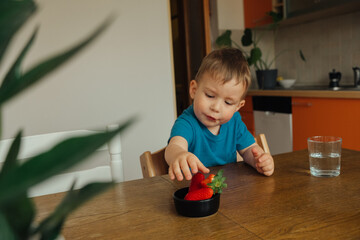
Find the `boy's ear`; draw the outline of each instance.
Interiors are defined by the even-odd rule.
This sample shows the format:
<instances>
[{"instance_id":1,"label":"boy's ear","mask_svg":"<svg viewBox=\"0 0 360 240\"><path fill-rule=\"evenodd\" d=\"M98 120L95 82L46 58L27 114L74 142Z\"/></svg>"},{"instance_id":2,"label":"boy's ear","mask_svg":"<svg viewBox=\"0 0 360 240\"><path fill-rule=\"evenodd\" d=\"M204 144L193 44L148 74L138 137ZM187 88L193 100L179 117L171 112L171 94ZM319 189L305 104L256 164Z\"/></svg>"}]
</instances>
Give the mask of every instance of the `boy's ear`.
<instances>
[{"instance_id":1,"label":"boy's ear","mask_svg":"<svg viewBox=\"0 0 360 240\"><path fill-rule=\"evenodd\" d=\"M245 100L241 100L238 106L236 111L239 111L245 104Z\"/></svg>"},{"instance_id":2,"label":"boy's ear","mask_svg":"<svg viewBox=\"0 0 360 240\"><path fill-rule=\"evenodd\" d=\"M193 79L190 83L189 92L191 99L194 99L196 91L197 91L198 85L197 87L197 82L194 80Z\"/></svg>"}]
</instances>

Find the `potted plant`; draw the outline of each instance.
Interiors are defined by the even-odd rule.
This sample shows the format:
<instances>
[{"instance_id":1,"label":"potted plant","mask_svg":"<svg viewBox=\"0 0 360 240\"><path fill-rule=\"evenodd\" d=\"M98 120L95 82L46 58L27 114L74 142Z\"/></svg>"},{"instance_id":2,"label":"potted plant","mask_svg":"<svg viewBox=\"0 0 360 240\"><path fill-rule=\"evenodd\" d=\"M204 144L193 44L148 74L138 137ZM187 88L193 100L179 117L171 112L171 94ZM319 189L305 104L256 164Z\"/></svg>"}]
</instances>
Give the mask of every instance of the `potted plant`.
<instances>
[{"instance_id":1,"label":"potted plant","mask_svg":"<svg viewBox=\"0 0 360 240\"><path fill-rule=\"evenodd\" d=\"M242 50L250 67L253 65L256 71L256 76L259 88L262 89L271 89L275 88L277 81L277 69L272 68L273 65L277 57L279 57L283 52L277 53L274 58L267 62L263 57L262 51L259 47L259 43L261 39L261 35L257 35L252 29L246 28L241 39L241 43L243 47L250 47L250 51L246 52L241 46L231 39L231 31L227 30L215 40L218 47L230 47L234 46ZM269 29L275 31L276 35L276 30L281 19L278 14L272 12L267 13L272 17L273 23L268 26ZM298 51L302 60L305 61L305 58L301 50Z\"/></svg>"},{"instance_id":2,"label":"potted plant","mask_svg":"<svg viewBox=\"0 0 360 240\"><path fill-rule=\"evenodd\" d=\"M49 150L35 156L24 163L18 162L18 154L21 147L22 130L17 133L9 149L0 173L0 239L14 240L21 239L55 239L60 235L62 227L68 215L88 200L112 186L114 182L96 183L91 183L78 190L71 188L54 212L40 222L35 222L36 210L32 199L28 198L27 192L29 188L79 163L132 123L134 119L130 119L115 130L64 140ZM102 33L110 23L112 19L108 19L87 38L69 49L38 64L23 73L21 72L22 61L34 41L36 34L36 29L16 60L10 68L1 83L0 90L0 111L7 102L38 82L48 74L74 56ZM18 30L36 10L37 6L33 0L1 0L0 5L0 63L13 36Z\"/></svg>"}]
</instances>

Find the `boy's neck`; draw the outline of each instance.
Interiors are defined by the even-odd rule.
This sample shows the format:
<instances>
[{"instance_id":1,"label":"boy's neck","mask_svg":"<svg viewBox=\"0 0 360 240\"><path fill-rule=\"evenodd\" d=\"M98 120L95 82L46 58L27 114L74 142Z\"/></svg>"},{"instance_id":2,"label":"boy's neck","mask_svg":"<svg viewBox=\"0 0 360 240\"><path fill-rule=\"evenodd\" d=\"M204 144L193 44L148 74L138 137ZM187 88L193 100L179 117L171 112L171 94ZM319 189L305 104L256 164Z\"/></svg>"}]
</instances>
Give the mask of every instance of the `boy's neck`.
<instances>
[{"instance_id":1,"label":"boy's neck","mask_svg":"<svg viewBox=\"0 0 360 240\"><path fill-rule=\"evenodd\" d=\"M214 135L218 135L220 132L221 125L216 126L211 128L206 128Z\"/></svg>"}]
</instances>

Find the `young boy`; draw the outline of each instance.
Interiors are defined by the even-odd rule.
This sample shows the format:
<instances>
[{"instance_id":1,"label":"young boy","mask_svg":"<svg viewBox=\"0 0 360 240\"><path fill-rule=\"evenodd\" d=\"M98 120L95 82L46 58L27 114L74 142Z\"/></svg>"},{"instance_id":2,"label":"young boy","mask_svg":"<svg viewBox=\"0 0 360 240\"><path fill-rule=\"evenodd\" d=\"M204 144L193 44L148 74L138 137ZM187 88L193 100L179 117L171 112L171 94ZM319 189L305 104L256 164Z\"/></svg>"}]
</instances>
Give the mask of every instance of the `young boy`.
<instances>
[{"instance_id":1,"label":"young boy","mask_svg":"<svg viewBox=\"0 0 360 240\"><path fill-rule=\"evenodd\" d=\"M210 166L223 165L227 163L236 162L237 158L237 152L243 157L244 161L256 169L258 172L268 176L272 175L274 170L274 164L272 156L261 149L255 142L254 138L244 124L238 111L245 103L244 99L248 88L251 82L249 67L241 51L237 49L229 48L213 51L204 58L195 79L190 82L189 91L193 104L182 113L176 121L171 131L170 139L165 151L165 158L169 166L169 175L171 179L183 180L183 177L188 180L192 179L192 174L201 171L208 174Z\"/></svg>"}]
</instances>

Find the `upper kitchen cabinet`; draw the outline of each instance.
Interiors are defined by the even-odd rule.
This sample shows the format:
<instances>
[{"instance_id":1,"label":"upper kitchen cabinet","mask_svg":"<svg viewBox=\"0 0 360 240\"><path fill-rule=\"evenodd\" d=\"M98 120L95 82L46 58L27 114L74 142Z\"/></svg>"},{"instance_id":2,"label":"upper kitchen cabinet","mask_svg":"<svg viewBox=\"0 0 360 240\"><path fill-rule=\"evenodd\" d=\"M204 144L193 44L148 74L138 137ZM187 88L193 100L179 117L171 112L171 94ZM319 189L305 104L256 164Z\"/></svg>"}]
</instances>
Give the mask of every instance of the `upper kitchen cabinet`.
<instances>
[{"instance_id":1,"label":"upper kitchen cabinet","mask_svg":"<svg viewBox=\"0 0 360 240\"><path fill-rule=\"evenodd\" d=\"M283 11L285 20L281 22L281 26L293 25L298 24L309 22L320 19L331 17L338 15L345 14L358 11L360 10L360 0L284 0L284 6Z\"/></svg>"},{"instance_id":2,"label":"upper kitchen cabinet","mask_svg":"<svg viewBox=\"0 0 360 240\"><path fill-rule=\"evenodd\" d=\"M260 27L272 23L272 18L266 13L273 10L273 1L275 0L245 0L243 1L244 5L244 22L245 28L251 28Z\"/></svg>"},{"instance_id":3,"label":"upper kitchen cabinet","mask_svg":"<svg viewBox=\"0 0 360 240\"><path fill-rule=\"evenodd\" d=\"M360 9L360 0L293 0L243 0L244 20L245 28L249 28L260 27L271 23L272 21L271 17L266 14L271 11L278 13L283 17L283 21L281 21L280 26L285 26L303 23L334 16L359 11Z\"/></svg>"},{"instance_id":4,"label":"upper kitchen cabinet","mask_svg":"<svg viewBox=\"0 0 360 240\"><path fill-rule=\"evenodd\" d=\"M341 147L360 151L360 123L360 99L319 98L310 98L294 97L292 101L293 137L293 150L307 149L307 138L313 136L326 135L342 137L343 142Z\"/></svg>"}]
</instances>

